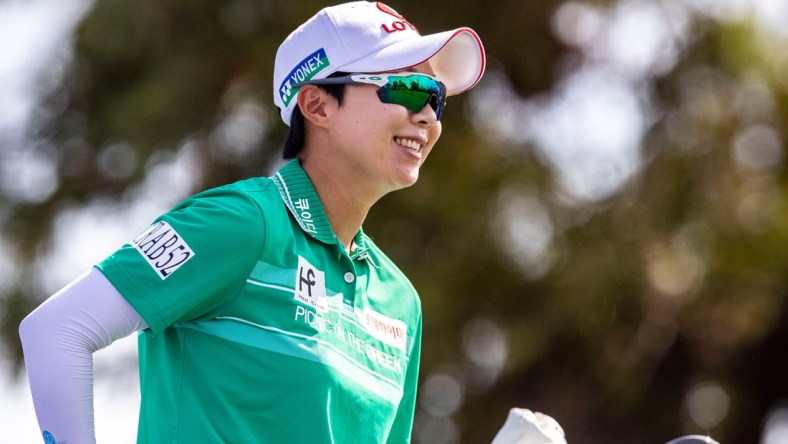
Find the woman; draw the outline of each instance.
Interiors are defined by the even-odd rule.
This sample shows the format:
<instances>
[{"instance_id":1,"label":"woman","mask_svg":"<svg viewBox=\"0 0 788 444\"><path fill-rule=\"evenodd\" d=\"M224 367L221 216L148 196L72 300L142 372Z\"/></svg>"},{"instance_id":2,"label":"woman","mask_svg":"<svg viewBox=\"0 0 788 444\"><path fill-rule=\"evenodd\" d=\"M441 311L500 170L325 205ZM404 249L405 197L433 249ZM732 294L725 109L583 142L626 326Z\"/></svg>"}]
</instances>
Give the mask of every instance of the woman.
<instances>
[{"instance_id":1,"label":"woman","mask_svg":"<svg viewBox=\"0 0 788 444\"><path fill-rule=\"evenodd\" d=\"M20 330L35 407L45 442L95 443L92 404L92 352L138 330L142 401L137 442L175 443L408 443L412 430L421 342L422 317L418 295L408 280L360 229L369 210L384 194L415 184L421 167L442 133L440 119L447 96L471 89L484 74L485 54L477 34L467 27L422 37L411 23L382 3L354 2L323 9L293 32L280 46L275 60L274 97L282 118L291 128L283 154L289 161L271 178L253 178L203 192L180 203L137 237L41 305L23 321Z\"/></svg>"}]
</instances>

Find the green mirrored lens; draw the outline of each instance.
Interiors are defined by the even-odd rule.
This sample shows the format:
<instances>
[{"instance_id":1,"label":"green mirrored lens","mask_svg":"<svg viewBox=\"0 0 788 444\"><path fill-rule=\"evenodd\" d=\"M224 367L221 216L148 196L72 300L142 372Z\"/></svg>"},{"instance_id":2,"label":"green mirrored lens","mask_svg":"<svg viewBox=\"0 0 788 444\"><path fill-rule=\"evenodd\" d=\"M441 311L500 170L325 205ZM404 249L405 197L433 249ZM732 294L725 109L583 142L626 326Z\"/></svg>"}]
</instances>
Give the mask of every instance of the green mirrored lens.
<instances>
[{"instance_id":1,"label":"green mirrored lens","mask_svg":"<svg viewBox=\"0 0 788 444\"><path fill-rule=\"evenodd\" d=\"M412 75L413 76L390 76L387 84L382 87L378 90L378 95L381 101L385 103L402 105L412 112L420 112L428 103L436 113L437 119L440 119L445 101L446 93L445 88L437 81L429 77Z\"/></svg>"}]
</instances>

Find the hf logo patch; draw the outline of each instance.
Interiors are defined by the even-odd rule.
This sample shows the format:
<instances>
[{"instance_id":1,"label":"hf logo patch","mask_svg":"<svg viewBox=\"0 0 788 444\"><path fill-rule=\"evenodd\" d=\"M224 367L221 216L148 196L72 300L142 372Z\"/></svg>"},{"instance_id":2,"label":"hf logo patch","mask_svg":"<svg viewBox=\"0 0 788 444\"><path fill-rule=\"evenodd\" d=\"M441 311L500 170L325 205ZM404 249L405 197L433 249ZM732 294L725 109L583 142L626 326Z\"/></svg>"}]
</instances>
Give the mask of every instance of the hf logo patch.
<instances>
[{"instance_id":1,"label":"hf logo patch","mask_svg":"<svg viewBox=\"0 0 788 444\"><path fill-rule=\"evenodd\" d=\"M194 252L177 232L166 221L160 221L152 226L132 241L132 245L136 248L163 281L189 260L195 256Z\"/></svg>"},{"instance_id":2,"label":"hf logo patch","mask_svg":"<svg viewBox=\"0 0 788 444\"><path fill-rule=\"evenodd\" d=\"M295 284L294 299L313 307L320 311L324 312L328 311L327 296L325 282L325 273L319 270L302 257L300 255L298 265Z\"/></svg>"}]
</instances>

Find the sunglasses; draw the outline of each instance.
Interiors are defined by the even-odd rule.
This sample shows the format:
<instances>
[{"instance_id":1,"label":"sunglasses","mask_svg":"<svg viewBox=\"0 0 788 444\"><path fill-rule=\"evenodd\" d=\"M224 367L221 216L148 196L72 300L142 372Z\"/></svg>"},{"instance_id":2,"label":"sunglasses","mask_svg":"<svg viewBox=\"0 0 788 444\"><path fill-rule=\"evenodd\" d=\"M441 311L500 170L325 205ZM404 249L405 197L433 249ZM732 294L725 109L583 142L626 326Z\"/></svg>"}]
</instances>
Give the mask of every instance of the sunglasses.
<instances>
[{"instance_id":1,"label":"sunglasses","mask_svg":"<svg viewBox=\"0 0 788 444\"><path fill-rule=\"evenodd\" d=\"M401 105L415 113L420 112L428 103L434 111L439 121L446 103L447 89L445 85L434 77L423 74L360 74L356 73L345 76L311 80L294 84L292 88L299 88L305 85L367 84L372 84L378 86L377 94L382 103Z\"/></svg>"}]
</instances>

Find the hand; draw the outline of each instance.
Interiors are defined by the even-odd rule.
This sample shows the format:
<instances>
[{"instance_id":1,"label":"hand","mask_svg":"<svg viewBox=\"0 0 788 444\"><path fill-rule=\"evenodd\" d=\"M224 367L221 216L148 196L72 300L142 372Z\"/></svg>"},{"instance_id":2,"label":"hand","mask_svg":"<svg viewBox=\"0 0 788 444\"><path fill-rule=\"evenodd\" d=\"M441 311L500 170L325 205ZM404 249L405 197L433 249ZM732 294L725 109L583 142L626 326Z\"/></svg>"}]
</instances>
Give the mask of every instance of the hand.
<instances>
[{"instance_id":1,"label":"hand","mask_svg":"<svg viewBox=\"0 0 788 444\"><path fill-rule=\"evenodd\" d=\"M512 408L510 411L505 423L499 431L492 442L492 444L566 444L564 433L560 425L551 417L541 413L519 408Z\"/></svg>"}]
</instances>

